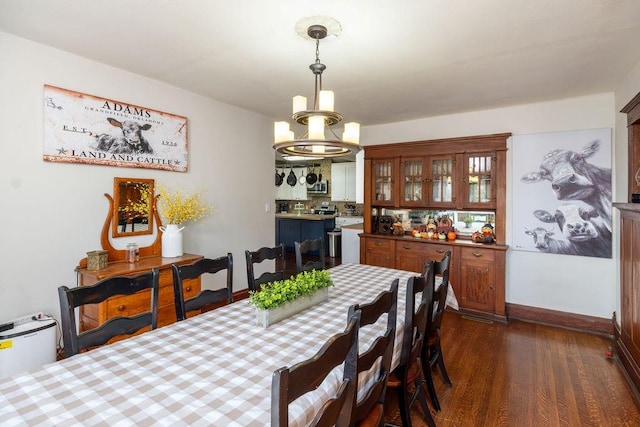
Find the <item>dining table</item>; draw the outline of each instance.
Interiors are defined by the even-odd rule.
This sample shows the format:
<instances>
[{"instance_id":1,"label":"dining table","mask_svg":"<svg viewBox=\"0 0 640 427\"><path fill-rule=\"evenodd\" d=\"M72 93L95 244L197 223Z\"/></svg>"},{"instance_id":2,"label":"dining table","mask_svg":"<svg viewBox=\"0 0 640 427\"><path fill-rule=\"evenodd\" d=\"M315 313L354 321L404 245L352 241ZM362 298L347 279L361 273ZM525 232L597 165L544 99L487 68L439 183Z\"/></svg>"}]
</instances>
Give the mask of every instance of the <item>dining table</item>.
<instances>
[{"instance_id":1,"label":"dining table","mask_svg":"<svg viewBox=\"0 0 640 427\"><path fill-rule=\"evenodd\" d=\"M266 328L256 324L256 308L244 299L181 321L91 350L0 381L0 425L5 426L244 426L264 426L270 424L272 375L276 370L311 358L332 335L345 331L349 306L373 301L380 292L388 290L394 278L399 280L397 325L392 365L397 367L400 357L407 280L418 273L368 265L347 263L328 269L333 284L327 300ZM335 369L318 389L301 397L289 405L289 419L292 426L307 426L327 399L334 396L341 379L341 367ZM361 328L359 336L360 353L364 351L384 330L386 320L382 319L376 324ZM459 306L449 283L447 305L455 310ZM360 393L370 379L359 377ZM436 286L443 280L436 277Z\"/></svg>"}]
</instances>

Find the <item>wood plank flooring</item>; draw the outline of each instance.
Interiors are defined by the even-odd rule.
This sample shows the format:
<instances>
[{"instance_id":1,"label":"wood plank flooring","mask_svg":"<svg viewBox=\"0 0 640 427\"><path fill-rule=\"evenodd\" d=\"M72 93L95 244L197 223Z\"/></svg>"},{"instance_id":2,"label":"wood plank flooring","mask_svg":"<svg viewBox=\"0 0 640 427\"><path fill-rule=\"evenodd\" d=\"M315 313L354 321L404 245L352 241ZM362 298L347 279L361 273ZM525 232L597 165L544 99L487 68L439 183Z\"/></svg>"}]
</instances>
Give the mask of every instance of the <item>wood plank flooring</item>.
<instances>
[{"instance_id":1,"label":"wood plank flooring","mask_svg":"<svg viewBox=\"0 0 640 427\"><path fill-rule=\"evenodd\" d=\"M443 324L443 352L448 372L453 384L449 389L442 380L439 371L435 370L434 379L442 410L438 412L431 411L437 426L640 426L640 412L631 389L625 379L620 363L616 358L608 359L605 354L612 342L606 337L514 320L507 325L494 323L489 324L467 319L458 314L447 312ZM395 394L388 394L386 405L387 422L401 425ZM412 410L413 426L425 426L420 409L417 404Z\"/></svg>"},{"instance_id":2,"label":"wood plank flooring","mask_svg":"<svg viewBox=\"0 0 640 427\"><path fill-rule=\"evenodd\" d=\"M430 410L437 426L489 426L493 427L512 426L640 426L639 401L626 381L620 363L615 356L608 358L604 354L612 344L611 338L526 322L512 321L508 324L488 323L470 319L453 312L446 312L443 324L443 352L448 372L454 386L450 388L445 385L438 370L434 371L434 380L442 410L437 412ZM385 408L385 422L401 425L396 395L391 391L387 396ZM417 404L412 409L412 422L414 426L424 426L421 410ZM291 253L287 258L287 272L295 274L295 257ZM327 267L340 265L340 258L327 258Z\"/></svg>"}]
</instances>

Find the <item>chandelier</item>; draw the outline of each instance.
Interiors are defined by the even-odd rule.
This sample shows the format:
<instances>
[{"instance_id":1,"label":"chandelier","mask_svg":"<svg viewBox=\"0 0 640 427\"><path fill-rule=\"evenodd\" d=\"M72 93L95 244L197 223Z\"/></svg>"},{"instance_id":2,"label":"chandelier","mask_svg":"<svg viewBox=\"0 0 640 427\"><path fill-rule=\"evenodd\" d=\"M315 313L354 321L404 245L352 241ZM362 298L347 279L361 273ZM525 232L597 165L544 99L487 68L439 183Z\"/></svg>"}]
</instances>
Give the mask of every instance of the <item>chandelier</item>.
<instances>
[{"instance_id":1,"label":"chandelier","mask_svg":"<svg viewBox=\"0 0 640 427\"><path fill-rule=\"evenodd\" d=\"M333 126L341 122L344 117L334 110L334 92L322 89L322 74L326 67L319 59L319 42L327 36L327 26L316 24L307 27L307 35L316 41L316 61L309 66L315 77L315 89L312 109L307 109L307 99L303 96L293 96L293 121L306 127L306 131L296 138L288 122L274 122L274 150L286 156L301 156L313 158L338 157L356 153L360 150L359 142L360 124L353 122L345 123L342 138L338 137Z\"/></svg>"}]
</instances>

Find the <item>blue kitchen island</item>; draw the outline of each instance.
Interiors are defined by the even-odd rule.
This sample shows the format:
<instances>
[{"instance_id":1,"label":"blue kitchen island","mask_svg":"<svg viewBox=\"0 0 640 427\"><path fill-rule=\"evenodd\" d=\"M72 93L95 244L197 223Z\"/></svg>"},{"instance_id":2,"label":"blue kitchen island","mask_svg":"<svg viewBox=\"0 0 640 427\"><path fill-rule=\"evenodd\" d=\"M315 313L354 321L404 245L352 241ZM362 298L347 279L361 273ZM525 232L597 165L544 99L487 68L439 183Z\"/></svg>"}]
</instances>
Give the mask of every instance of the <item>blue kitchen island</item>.
<instances>
[{"instance_id":1,"label":"blue kitchen island","mask_svg":"<svg viewBox=\"0 0 640 427\"><path fill-rule=\"evenodd\" d=\"M308 239L316 239L320 237L324 237L325 254L327 257L329 247L328 232L334 230L335 226L335 215L303 214L299 215L295 214L280 213L275 215L276 227L276 244L283 243L288 251L294 252L295 248L294 242L301 242Z\"/></svg>"}]
</instances>

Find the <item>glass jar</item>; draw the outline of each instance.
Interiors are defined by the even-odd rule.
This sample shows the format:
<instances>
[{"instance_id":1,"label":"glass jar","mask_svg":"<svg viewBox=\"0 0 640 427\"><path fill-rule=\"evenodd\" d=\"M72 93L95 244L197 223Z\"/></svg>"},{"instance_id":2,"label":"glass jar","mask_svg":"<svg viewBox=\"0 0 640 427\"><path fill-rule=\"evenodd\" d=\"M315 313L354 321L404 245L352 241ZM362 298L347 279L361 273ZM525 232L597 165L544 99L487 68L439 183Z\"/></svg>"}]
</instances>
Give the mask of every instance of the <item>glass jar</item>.
<instances>
[{"instance_id":1,"label":"glass jar","mask_svg":"<svg viewBox=\"0 0 640 427\"><path fill-rule=\"evenodd\" d=\"M134 263L139 261L139 248L137 244L135 243L128 243L126 249L125 256L125 260L130 263Z\"/></svg>"}]
</instances>

